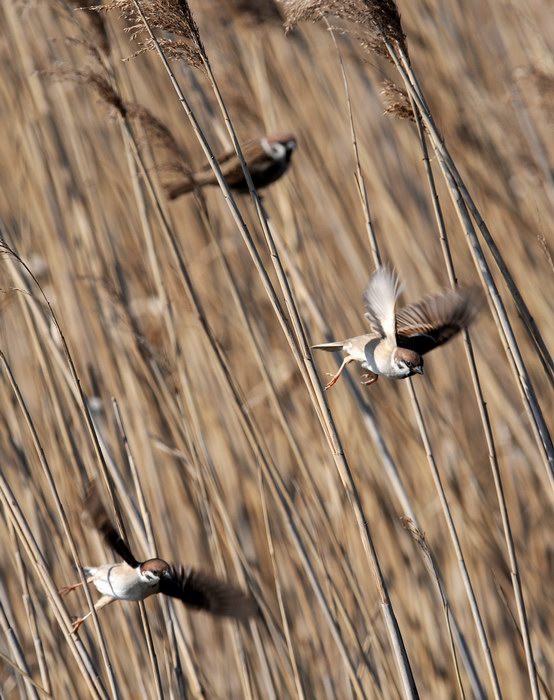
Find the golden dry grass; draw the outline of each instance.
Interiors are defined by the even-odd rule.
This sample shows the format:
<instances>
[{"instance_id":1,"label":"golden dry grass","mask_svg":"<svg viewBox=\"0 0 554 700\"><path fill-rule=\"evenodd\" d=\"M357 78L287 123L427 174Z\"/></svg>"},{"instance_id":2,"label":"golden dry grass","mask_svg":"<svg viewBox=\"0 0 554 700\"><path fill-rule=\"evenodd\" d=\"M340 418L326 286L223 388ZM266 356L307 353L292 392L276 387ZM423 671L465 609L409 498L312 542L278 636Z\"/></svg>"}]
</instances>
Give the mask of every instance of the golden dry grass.
<instances>
[{"instance_id":1,"label":"golden dry grass","mask_svg":"<svg viewBox=\"0 0 554 700\"><path fill-rule=\"evenodd\" d=\"M136 139L91 83L92 70L114 83L126 102L145 107L172 132L192 169L206 160L158 57L152 52L121 62L137 50L115 13L109 14L107 39L85 13L55 1L48 3L4 3L0 9L3 76L0 82L1 236L31 269L52 305L84 391L81 398L59 334L42 294L22 265L8 252L2 257L0 425L1 489L0 696L107 697L397 698L404 695L381 605L356 520L335 466L342 463L329 446L306 369L301 372L219 189L165 204L162 187L172 153L130 112ZM291 172L263 196L272 230L311 344L364 331L362 292L373 263L360 200L340 63L325 25L303 25L285 37L276 5L266 2L191 2L211 66L236 129L243 140L259 133L291 130L300 141ZM554 205L552 110L554 78L550 3L420 1L400 5L412 62L439 128L549 349L553 348L554 279L551 222ZM356 485L421 698L460 697L443 605L419 538L423 531L450 607L467 644L468 658L455 649L465 697L494 697L455 551L412 407L408 382L380 381L358 397L356 369L326 396ZM532 697L499 505L463 341L459 338L427 359L425 376L414 382L436 464L485 628L503 698ZM349 34L337 34L350 88L354 121L373 224L383 258L393 262L406 282L406 299L449 285L414 123L384 116L383 80L403 84L392 64L360 48ZM541 695L550 698L554 686L552 486L493 316L487 308L470 333L492 429L521 579ZM79 578L74 566L106 561L111 556L81 518L84 480L106 468L132 544L139 556L153 553L213 570L249 586L261 606L258 622L238 627L154 598L145 602L147 626L135 604L119 603L99 613L100 636L91 621L80 631L82 645L68 634L69 615L87 610L83 593L58 601L54 590ZM171 67L216 153L230 143L206 74L177 61ZM548 427L552 428L553 390L502 280L487 253ZM431 155L458 280L466 286L480 281L433 151ZM279 300L283 297L253 204L246 196L237 200ZM137 144L156 189L160 210L135 163ZM185 272L206 316L199 316L185 290ZM321 377L335 368L331 355L315 356ZM102 460L85 419L82 397L89 408ZM402 517L416 518L421 531L411 534L403 525ZM171 235L183 258L181 270L171 247ZM93 49L111 48L98 65Z\"/></svg>"}]
</instances>

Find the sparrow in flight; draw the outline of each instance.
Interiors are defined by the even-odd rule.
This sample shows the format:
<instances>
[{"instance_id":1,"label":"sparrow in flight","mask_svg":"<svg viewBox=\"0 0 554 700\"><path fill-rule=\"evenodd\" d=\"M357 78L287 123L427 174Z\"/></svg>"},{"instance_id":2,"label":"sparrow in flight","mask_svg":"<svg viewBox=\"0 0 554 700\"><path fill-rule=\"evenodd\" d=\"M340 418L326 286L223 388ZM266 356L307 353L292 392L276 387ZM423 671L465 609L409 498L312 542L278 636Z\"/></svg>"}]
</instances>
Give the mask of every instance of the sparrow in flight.
<instances>
[{"instance_id":1,"label":"sparrow in flight","mask_svg":"<svg viewBox=\"0 0 554 700\"><path fill-rule=\"evenodd\" d=\"M473 321L481 306L481 295L477 288L448 290L424 297L419 301L396 311L396 302L401 291L400 280L392 268L381 266L372 274L364 294L366 310L365 316L370 326L369 333L344 340L315 345L311 348L329 351L343 350L346 354L338 371L326 385L326 390L335 385L347 363L358 361L368 372L363 378L363 385L373 384L382 375L391 378L400 379L423 373L423 355L448 341Z\"/></svg>"},{"instance_id":2,"label":"sparrow in flight","mask_svg":"<svg viewBox=\"0 0 554 700\"><path fill-rule=\"evenodd\" d=\"M255 614L257 609L254 600L239 588L205 573L186 567L175 567L161 559L155 558L140 562L133 555L128 545L118 533L111 521L101 500L96 486L92 484L87 493L86 508L96 529L100 532L107 543L124 561L93 567L84 567L87 584L92 582L102 596L94 606L97 611L117 600L139 601L158 593L178 598L193 609L204 610L216 616L244 619ZM65 595L80 587L82 582L61 588L60 594ZM74 621L73 628L74 633L92 613L88 613Z\"/></svg>"},{"instance_id":3,"label":"sparrow in flight","mask_svg":"<svg viewBox=\"0 0 554 700\"><path fill-rule=\"evenodd\" d=\"M241 146L242 152L256 189L261 189L279 179L287 170L290 164L292 154L297 145L296 139L292 134L284 133L251 140ZM238 157L234 150L219 156L218 161L224 178L230 189L244 194L249 191ZM218 184L211 167L207 165L199 171L191 174L185 181L166 187L168 198L172 200L195 189Z\"/></svg>"}]
</instances>

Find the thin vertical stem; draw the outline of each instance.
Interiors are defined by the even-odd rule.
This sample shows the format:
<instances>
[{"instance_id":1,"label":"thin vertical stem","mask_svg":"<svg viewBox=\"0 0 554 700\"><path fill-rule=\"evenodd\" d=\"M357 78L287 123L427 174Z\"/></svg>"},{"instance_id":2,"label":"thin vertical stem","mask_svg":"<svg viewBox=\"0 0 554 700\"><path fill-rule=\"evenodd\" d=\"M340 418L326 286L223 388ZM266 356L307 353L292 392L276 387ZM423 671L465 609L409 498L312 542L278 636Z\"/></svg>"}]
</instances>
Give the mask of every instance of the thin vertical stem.
<instances>
[{"instance_id":1,"label":"thin vertical stem","mask_svg":"<svg viewBox=\"0 0 554 700\"><path fill-rule=\"evenodd\" d=\"M482 648L491 683L495 700L501 700L502 696L497 674L484 625L466 564L456 528L433 453L430 441L422 415L421 409L414 388L411 376L407 381L409 392L421 437L427 456L429 465L456 555L462 579Z\"/></svg>"},{"instance_id":2,"label":"thin vertical stem","mask_svg":"<svg viewBox=\"0 0 554 700\"><path fill-rule=\"evenodd\" d=\"M500 510L510 565L511 575L522 634L533 700L539 700L540 696L536 669L530 635L529 624L526 613L523 592L516 554L502 482L491 424L482 388L469 332L464 330L464 345L488 450L490 464ZM423 161L436 219L439 236L449 279L452 287L456 286L457 281L445 224L429 157L425 135L418 109L412 96L410 97L423 156Z\"/></svg>"},{"instance_id":3,"label":"thin vertical stem","mask_svg":"<svg viewBox=\"0 0 554 700\"><path fill-rule=\"evenodd\" d=\"M346 459L334 422L315 368L299 314L293 299L289 283L283 268L268 225L262 225L271 255L296 333L296 342L280 310L275 292L263 265L258 265L259 256L251 240L212 151L155 35L150 27L138 0L132 0L142 20L178 96L179 100L208 159L249 251L262 277L262 281L285 332L293 353L301 370L303 363L309 377L308 388L312 387L319 409L318 413L329 442L342 483L355 516L379 596L388 631L406 698L417 698L418 694L405 647L388 592L377 554L350 467ZM227 116L226 123L231 127L230 132L242 165L249 188L252 193L262 220L267 223L267 217L261 211L261 205L255 191L231 123ZM227 114L219 92L216 88L216 98ZM205 68L209 65L205 59Z\"/></svg>"},{"instance_id":4,"label":"thin vertical stem","mask_svg":"<svg viewBox=\"0 0 554 700\"><path fill-rule=\"evenodd\" d=\"M428 129L433 147L438 157L439 163L468 242L475 266L480 276L483 286L487 291L501 338L524 402L537 443L542 454L551 486L554 491L554 446L539 403L524 362L504 305L500 296L469 215L462 192L469 194L440 136L413 72L406 58L402 59L390 43L386 42L388 51L403 79L409 93L414 99Z\"/></svg>"},{"instance_id":5,"label":"thin vertical stem","mask_svg":"<svg viewBox=\"0 0 554 700\"><path fill-rule=\"evenodd\" d=\"M114 698L118 698L119 694L104 638L99 623L93 600L87 585L76 544L74 540L60 496L32 419L4 353L0 349L0 358L10 385L19 405L30 433L35 450L55 501L66 539L71 549L72 555L78 570L88 604L92 614L103 660L108 676L111 691Z\"/></svg>"}]
</instances>

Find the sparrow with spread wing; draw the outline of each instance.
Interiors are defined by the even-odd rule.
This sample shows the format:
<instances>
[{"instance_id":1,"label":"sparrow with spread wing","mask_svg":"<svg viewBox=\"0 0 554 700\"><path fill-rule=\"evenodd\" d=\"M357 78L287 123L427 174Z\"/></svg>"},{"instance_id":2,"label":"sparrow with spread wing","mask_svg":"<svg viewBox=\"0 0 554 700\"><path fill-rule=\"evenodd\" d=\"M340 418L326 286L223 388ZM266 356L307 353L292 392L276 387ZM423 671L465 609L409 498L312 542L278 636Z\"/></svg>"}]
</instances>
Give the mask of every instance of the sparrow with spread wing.
<instances>
[{"instance_id":1,"label":"sparrow with spread wing","mask_svg":"<svg viewBox=\"0 0 554 700\"><path fill-rule=\"evenodd\" d=\"M140 562L133 555L128 545L114 527L100 498L96 485L93 483L89 488L86 501L86 509L90 515L95 528L100 532L108 546L124 560L95 567L84 567L87 583L93 583L102 596L94 606L97 611L117 600L139 601L158 593L178 598L191 608L206 611L216 616L244 619L255 614L258 609L252 597L237 587L206 573L187 567L175 567L161 559L155 558ZM77 631L82 624L92 613L88 613L74 621L73 632ZM80 587L82 582L61 588L60 594L65 595Z\"/></svg>"},{"instance_id":2,"label":"sparrow with spread wing","mask_svg":"<svg viewBox=\"0 0 554 700\"><path fill-rule=\"evenodd\" d=\"M402 288L398 276L391 267L381 266L372 274L364 294L366 309L365 316L370 326L369 333L344 340L315 345L311 348L329 351L343 350L346 355L338 371L324 388L329 389L336 383L347 364L353 361L359 362L369 372L364 377L363 383L367 385L374 383L380 375L397 379L423 373L423 355L448 341L473 321L481 306L482 301L480 291L476 288L448 290L437 294L429 295L420 300L397 311L395 306Z\"/></svg>"},{"instance_id":3,"label":"sparrow with spread wing","mask_svg":"<svg viewBox=\"0 0 554 700\"><path fill-rule=\"evenodd\" d=\"M241 149L256 189L261 189L279 179L287 170L290 164L292 154L297 145L296 139L292 134L284 133L251 140L242 145ZM218 160L223 176L231 190L241 193L248 193L248 188L239 159L234 150L221 155ZM199 171L192 174L182 182L166 187L168 198L172 200L195 189L218 184L216 177L209 164Z\"/></svg>"}]
</instances>

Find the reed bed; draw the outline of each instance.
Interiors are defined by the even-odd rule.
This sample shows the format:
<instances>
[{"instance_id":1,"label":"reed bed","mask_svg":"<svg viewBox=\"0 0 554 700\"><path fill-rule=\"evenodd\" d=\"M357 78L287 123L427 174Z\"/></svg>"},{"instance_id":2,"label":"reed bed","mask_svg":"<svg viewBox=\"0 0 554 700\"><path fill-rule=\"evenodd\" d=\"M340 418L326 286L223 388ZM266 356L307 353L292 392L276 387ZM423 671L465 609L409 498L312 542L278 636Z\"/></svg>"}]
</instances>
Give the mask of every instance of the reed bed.
<instances>
[{"instance_id":1,"label":"reed bed","mask_svg":"<svg viewBox=\"0 0 554 700\"><path fill-rule=\"evenodd\" d=\"M551 698L554 689L553 502L554 271L550 225L554 206L551 127L554 83L548 2L401 3L360 0L263 0L115 0L99 11L93 3L55 1L2 4L1 158L0 492L0 696L5 697L182 698ZM425 376L403 382L382 379L366 390L353 369L328 393L325 373L336 369L330 355L312 357L309 345L364 332L362 292L371 271L384 260L393 263L406 282L406 301L446 286L480 284L488 304L470 331L428 357ZM71 616L84 613L98 595L93 587L62 600L56 590L81 578L81 567L113 559L82 514L85 484L96 475L138 557L159 556L213 571L251 590L259 615L246 625L213 619L162 597L112 605L71 634ZM221 177L216 155L256 135L291 130L300 144L287 175L260 195L234 196ZM165 186L210 161L220 185L168 203Z\"/></svg>"}]
</instances>

